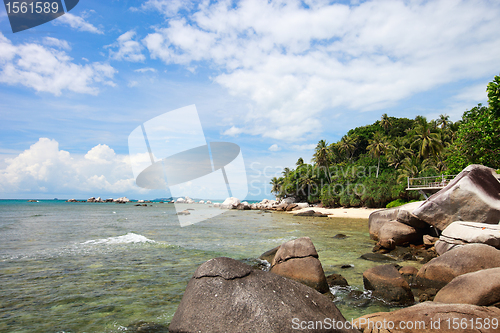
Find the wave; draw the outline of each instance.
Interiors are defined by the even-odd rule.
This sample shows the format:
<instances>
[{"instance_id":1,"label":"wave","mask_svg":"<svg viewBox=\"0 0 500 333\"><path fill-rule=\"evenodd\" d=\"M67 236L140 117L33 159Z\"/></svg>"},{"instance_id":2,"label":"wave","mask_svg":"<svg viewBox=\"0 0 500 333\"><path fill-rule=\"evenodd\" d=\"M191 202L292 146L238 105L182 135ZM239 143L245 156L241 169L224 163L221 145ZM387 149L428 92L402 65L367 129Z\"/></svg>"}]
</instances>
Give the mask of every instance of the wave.
<instances>
[{"instance_id":1,"label":"wave","mask_svg":"<svg viewBox=\"0 0 500 333\"><path fill-rule=\"evenodd\" d=\"M111 237L103 239L91 240L86 241L80 244L117 244L140 243L157 243L153 240L151 240L141 235L140 235L133 233L128 233L128 234L121 236Z\"/></svg>"}]
</instances>

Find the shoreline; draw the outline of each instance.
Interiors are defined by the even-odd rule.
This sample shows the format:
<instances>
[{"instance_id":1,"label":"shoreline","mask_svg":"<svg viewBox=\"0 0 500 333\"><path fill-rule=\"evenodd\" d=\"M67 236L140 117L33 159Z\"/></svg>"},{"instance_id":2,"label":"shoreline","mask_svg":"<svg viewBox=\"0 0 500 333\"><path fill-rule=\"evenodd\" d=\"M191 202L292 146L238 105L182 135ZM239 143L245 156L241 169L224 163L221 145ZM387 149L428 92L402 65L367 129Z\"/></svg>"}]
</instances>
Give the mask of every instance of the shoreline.
<instances>
[{"instance_id":1,"label":"shoreline","mask_svg":"<svg viewBox=\"0 0 500 333\"><path fill-rule=\"evenodd\" d=\"M364 219L368 219L371 213L379 210L383 210L385 208L366 208L362 207L360 208L329 208L311 207L307 207L299 210L289 211L285 213L291 214L295 214L306 211L310 210L314 210L314 211L319 213L328 215L328 218L347 218Z\"/></svg>"}]
</instances>

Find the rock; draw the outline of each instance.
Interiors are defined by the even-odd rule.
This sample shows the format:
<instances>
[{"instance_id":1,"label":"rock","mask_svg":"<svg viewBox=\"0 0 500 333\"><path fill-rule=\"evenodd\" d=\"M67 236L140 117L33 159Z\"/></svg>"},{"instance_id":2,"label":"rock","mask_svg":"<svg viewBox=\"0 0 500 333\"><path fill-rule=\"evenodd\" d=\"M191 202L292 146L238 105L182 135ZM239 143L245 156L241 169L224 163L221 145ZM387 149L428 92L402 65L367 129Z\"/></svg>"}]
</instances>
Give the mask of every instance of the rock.
<instances>
[{"instance_id":1,"label":"rock","mask_svg":"<svg viewBox=\"0 0 500 333\"><path fill-rule=\"evenodd\" d=\"M264 260L272 264L276 253L280 246L278 246L274 248L265 252L260 256L259 255L259 259Z\"/></svg>"},{"instance_id":2,"label":"rock","mask_svg":"<svg viewBox=\"0 0 500 333\"><path fill-rule=\"evenodd\" d=\"M65 202L77 202L77 200L75 199L70 199Z\"/></svg>"},{"instance_id":3,"label":"rock","mask_svg":"<svg viewBox=\"0 0 500 333\"><path fill-rule=\"evenodd\" d=\"M443 231L439 239L439 246L437 246L438 253L441 254L455 247L473 243L480 243L489 245L499 249L500 247L500 225L495 225L483 223L458 221L450 224Z\"/></svg>"},{"instance_id":4,"label":"rock","mask_svg":"<svg viewBox=\"0 0 500 333\"><path fill-rule=\"evenodd\" d=\"M293 318L299 318L299 326L301 321L311 322L322 321L328 318L345 323L345 319L330 299L314 290L299 283L268 272L254 270L249 266L229 258L216 258L206 262L199 267L187 286L183 297L172 319L169 329L170 333L221 332L252 332L256 333L289 332L297 332L293 327ZM316 332L332 332L324 328ZM337 332L356 332L344 329Z\"/></svg>"},{"instance_id":5,"label":"rock","mask_svg":"<svg viewBox=\"0 0 500 333\"><path fill-rule=\"evenodd\" d=\"M245 203L241 203L236 206L236 209L241 210L250 210L250 206L246 201Z\"/></svg>"},{"instance_id":6,"label":"rock","mask_svg":"<svg viewBox=\"0 0 500 333\"><path fill-rule=\"evenodd\" d=\"M439 239L439 238L428 235L424 235L423 238L423 242L426 247L431 247L435 245L435 244Z\"/></svg>"},{"instance_id":7,"label":"rock","mask_svg":"<svg viewBox=\"0 0 500 333\"><path fill-rule=\"evenodd\" d=\"M305 208L308 208L309 206L309 204L307 203L298 203L296 204L297 206L292 210L297 210Z\"/></svg>"},{"instance_id":8,"label":"rock","mask_svg":"<svg viewBox=\"0 0 500 333\"><path fill-rule=\"evenodd\" d=\"M415 228L403 223L393 220L391 220L383 224L379 230L378 235L379 242L384 248L392 249L396 246L414 244L422 244L423 233Z\"/></svg>"},{"instance_id":9,"label":"rock","mask_svg":"<svg viewBox=\"0 0 500 333\"><path fill-rule=\"evenodd\" d=\"M282 244L277 251L273 260L270 272L292 279L315 289L323 293L328 292L329 290L325 275L321 263L318 259L318 254L312 242L309 237L302 237Z\"/></svg>"},{"instance_id":10,"label":"rock","mask_svg":"<svg viewBox=\"0 0 500 333\"><path fill-rule=\"evenodd\" d=\"M379 262L393 262L397 260L383 254L375 253L367 253L362 255L361 254L360 258L363 259L370 261Z\"/></svg>"},{"instance_id":11,"label":"rock","mask_svg":"<svg viewBox=\"0 0 500 333\"><path fill-rule=\"evenodd\" d=\"M143 203L146 201L142 200L137 200L137 203Z\"/></svg>"},{"instance_id":12,"label":"rock","mask_svg":"<svg viewBox=\"0 0 500 333\"><path fill-rule=\"evenodd\" d=\"M338 239L345 239L349 237L350 236L348 236L344 234L337 234L331 238Z\"/></svg>"},{"instance_id":13,"label":"rock","mask_svg":"<svg viewBox=\"0 0 500 333\"><path fill-rule=\"evenodd\" d=\"M204 200L200 200L199 203L200 204L205 204L205 201Z\"/></svg>"},{"instance_id":14,"label":"rock","mask_svg":"<svg viewBox=\"0 0 500 333\"><path fill-rule=\"evenodd\" d=\"M461 275L455 278L438 292L434 299L435 302L448 303L453 303L470 304L482 306L489 306L494 305L500 302L500 268L496 268L486 269Z\"/></svg>"},{"instance_id":15,"label":"rock","mask_svg":"<svg viewBox=\"0 0 500 333\"><path fill-rule=\"evenodd\" d=\"M284 198L281 202L283 202L287 204L292 204L296 202L296 199L293 197L286 197L288 198Z\"/></svg>"},{"instance_id":16,"label":"rock","mask_svg":"<svg viewBox=\"0 0 500 333\"><path fill-rule=\"evenodd\" d=\"M311 216L315 215L315 211L313 210L309 210L305 211L293 214L293 216Z\"/></svg>"},{"instance_id":17,"label":"rock","mask_svg":"<svg viewBox=\"0 0 500 333\"><path fill-rule=\"evenodd\" d=\"M379 231L382 226L386 223L390 221L397 221L404 224L411 226L415 228L427 228L428 224L422 221L412 214L411 212L416 208L422 204L422 202L413 202L398 207L376 211L370 214L369 219L369 229L370 237L375 240L379 240Z\"/></svg>"},{"instance_id":18,"label":"rock","mask_svg":"<svg viewBox=\"0 0 500 333\"><path fill-rule=\"evenodd\" d=\"M354 320L354 324L364 333L378 333L415 332L424 333L447 332L488 333L498 332L498 324L495 328L491 325L493 318L499 318L500 314L500 309L492 307L486 307L464 304L446 304L429 302L425 302L391 312L382 312L370 314L361 317ZM490 328L486 329L483 326L487 319ZM459 323L458 329L453 329L454 321ZM460 327L460 323L468 325L466 328ZM478 322L482 323L481 327L477 324Z\"/></svg>"},{"instance_id":19,"label":"rock","mask_svg":"<svg viewBox=\"0 0 500 333\"><path fill-rule=\"evenodd\" d=\"M122 203L126 203L131 201L126 197L119 197L121 198L114 199L113 202Z\"/></svg>"},{"instance_id":20,"label":"rock","mask_svg":"<svg viewBox=\"0 0 500 333\"><path fill-rule=\"evenodd\" d=\"M415 278L418 273L418 271L415 267L411 266L405 266L399 269L399 271L400 275L405 279L410 286L412 286L414 283Z\"/></svg>"},{"instance_id":21,"label":"rock","mask_svg":"<svg viewBox=\"0 0 500 333\"><path fill-rule=\"evenodd\" d=\"M285 210L287 211L291 211L295 208L299 206L298 205L294 203L290 204L288 204Z\"/></svg>"},{"instance_id":22,"label":"rock","mask_svg":"<svg viewBox=\"0 0 500 333\"><path fill-rule=\"evenodd\" d=\"M187 210L185 210L183 211L179 212L175 215L190 215L190 212Z\"/></svg>"},{"instance_id":23,"label":"rock","mask_svg":"<svg viewBox=\"0 0 500 333\"><path fill-rule=\"evenodd\" d=\"M168 328L165 326L160 324L144 322L145 321L140 321L138 322L130 325L125 328L126 333L127 332L134 333L168 333Z\"/></svg>"},{"instance_id":24,"label":"rock","mask_svg":"<svg viewBox=\"0 0 500 333\"><path fill-rule=\"evenodd\" d=\"M176 203L186 203L186 200L183 198L178 198L176 201Z\"/></svg>"},{"instance_id":25,"label":"rock","mask_svg":"<svg viewBox=\"0 0 500 333\"><path fill-rule=\"evenodd\" d=\"M215 203L214 202L213 207L218 208L220 208L220 203Z\"/></svg>"},{"instance_id":26,"label":"rock","mask_svg":"<svg viewBox=\"0 0 500 333\"><path fill-rule=\"evenodd\" d=\"M423 266L422 266L417 275L416 280L417 287L421 289L430 288L435 288L439 290L455 278L460 275L484 269L500 267L500 251L488 245L480 244L470 244L449 251L438 257L433 259Z\"/></svg>"},{"instance_id":27,"label":"rock","mask_svg":"<svg viewBox=\"0 0 500 333\"><path fill-rule=\"evenodd\" d=\"M96 198L94 197L90 197L92 198L87 199L87 202L95 202Z\"/></svg>"},{"instance_id":28,"label":"rock","mask_svg":"<svg viewBox=\"0 0 500 333\"><path fill-rule=\"evenodd\" d=\"M469 221L492 224L498 224L500 219L500 183L496 176L495 170L481 165L471 165L466 168L458 175L444 188L430 197L419 207L412 212L418 218L434 226L440 230L444 230L447 226L456 221Z\"/></svg>"},{"instance_id":29,"label":"rock","mask_svg":"<svg viewBox=\"0 0 500 333\"><path fill-rule=\"evenodd\" d=\"M228 198L220 205L221 210L222 209L233 209L237 207L240 203L239 199L232 197Z\"/></svg>"},{"instance_id":30,"label":"rock","mask_svg":"<svg viewBox=\"0 0 500 333\"><path fill-rule=\"evenodd\" d=\"M207 199L206 204L212 204L212 203L209 199L208 201Z\"/></svg>"},{"instance_id":31,"label":"rock","mask_svg":"<svg viewBox=\"0 0 500 333\"><path fill-rule=\"evenodd\" d=\"M349 286L348 282L347 281L342 275L338 274L332 274L326 277L326 278L328 286L331 287L338 286L345 287Z\"/></svg>"},{"instance_id":32,"label":"rock","mask_svg":"<svg viewBox=\"0 0 500 333\"><path fill-rule=\"evenodd\" d=\"M363 274L363 281L365 289L369 290L373 290L373 296L380 298L390 303L405 305L409 305L414 303L414 297L408 283L393 265L380 265L366 270Z\"/></svg>"}]
</instances>

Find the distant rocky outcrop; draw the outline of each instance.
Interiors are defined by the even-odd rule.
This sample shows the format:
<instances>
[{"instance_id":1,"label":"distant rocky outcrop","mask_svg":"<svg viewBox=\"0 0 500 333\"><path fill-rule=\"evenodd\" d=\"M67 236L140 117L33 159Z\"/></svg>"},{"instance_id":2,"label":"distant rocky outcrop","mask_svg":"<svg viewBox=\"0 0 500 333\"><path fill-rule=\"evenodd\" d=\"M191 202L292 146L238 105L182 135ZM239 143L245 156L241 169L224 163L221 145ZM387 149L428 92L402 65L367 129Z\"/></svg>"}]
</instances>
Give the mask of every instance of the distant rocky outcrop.
<instances>
[{"instance_id":1,"label":"distant rocky outcrop","mask_svg":"<svg viewBox=\"0 0 500 333\"><path fill-rule=\"evenodd\" d=\"M330 299L311 288L299 283L275 274L254 269L250 266L229 258L215 258L204 263L197 269L187 286L180 304L172 319L169 329L170 333L225 332L247 332L260 333L297 332L293 325L294 318L299 318L299 323L303 321L310 322L323 321L327 318L345 323L345 319ZM355 330L339 329L334 332L356 332ZM333 332L324 327L314 332Z\"/></svg>"},{"instance_id":2,"label":"distant rocky outcrop","mask_svg":"<svg viewBox=\"0 0 500 333\"><path fill-rule=\"evenodd\" d=\"M240 203L240 200L236 198L232 197L228 198L220 205L221 210L222 209L236 209Z\"/></svg>"},{"instance_id":3,"label":"distant rocky outcrop","mask_svg":"<svg viewBox=\"0 0 500 333\"><path fill-rule=\"evenodd\" d=\"M500 220L500 182L494 169L479 165L469 165L444 188L433 195L420 206L412 212L415 216L440 230L444 230L447 226L456 221L469 221L492 224L498 224Z\"/></svg>"},{"instance_id":4,"label":"distant rocky outcrop","mask_svg":"<svg viewBox=\"0 0 500 333\"><path fill-rule=\"evenodd\" d=\"M272 263L271 272L297 281L315 289L323 293L328 292L329 290L325 275L320 261L319 261L317 252L310 238L308 237L303 237L284 243L280 246L275 255Z\"/></svg>"}]
</instances>

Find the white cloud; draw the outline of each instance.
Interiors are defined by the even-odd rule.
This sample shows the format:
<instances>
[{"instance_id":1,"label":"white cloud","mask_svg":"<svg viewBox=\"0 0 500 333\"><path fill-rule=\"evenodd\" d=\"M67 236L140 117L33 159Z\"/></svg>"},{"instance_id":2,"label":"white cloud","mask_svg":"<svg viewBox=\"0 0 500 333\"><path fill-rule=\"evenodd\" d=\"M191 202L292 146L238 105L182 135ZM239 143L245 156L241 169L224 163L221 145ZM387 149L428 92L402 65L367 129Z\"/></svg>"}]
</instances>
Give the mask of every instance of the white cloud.
<instances>
[{"instance_id":1,"label":"white cloud","mask_svg":"<svg viewBox=\"0 0 500 333\"><path fill-rule=\"evenodd\" d=\"M500 36L497 32L500 4L489 1L451 1L447 0L425 1L382 0L378 1L367 1L355 6L324 1L308 1L308 9L299 1L242 0L238 2L204 2L186 18L169 18L167 27L158 29L143 40L152 58L158 58L168 64L180 64L189 68L198 63L207 62L220 71L213 79L233 95L251 101L252 111L241 117L242 121L223 134L244 133L285 140L298 140L322 129L321 114L336 109L367 111L385 108L413 95L445 84L462 80L482 78L498 71L498 55L500 51ZM158 4L164 1L153 1Z\"/></svg>"},{"instance_id":2,"label":"white cloud","mask_svg":"<svg viewBox=\"0 0 500 333\"><path fill-rule=\"evenodd\" d=\"M71 48L68 42L64 40L60 40L52 37L45 37L43 40L43 44L47 45L48 46L52 46L63 49L69 51L71 50Z\"/></svg>"},{"instance_id":3,"label":"white cloud","mask_svg":"<svg viewBox=\"0 0 500 333\"><path fill-rule=\"evenodd\" d=\"M277 144L275 144L271 145L268 149L270 151L276 152L277 151L281 150L281 146L280 148Z\"/></svg>"},{"instance_id":4,"label":"white cloud","mask_svg":"<svg viewBox=\"0 0 500 333\"><path fill-rule=\"evenodd\" d=\"M232 126L232 127L222 133L223 135L232 136L236 136L242 133L243 131L243 130L234 126Z\"/></svg>"},{"instance_id":5,"label":"white cloud","mask_svg":"<svg viewBox=\"0 0 500 333\"><path fill-rule=\"evenodd\" d=\"M129 81L127 85L127 86L131 88L137 86L139 84L138 81Z\"/></svg>"},{"instance_id":6,"label":"white cloud","mask_svg":"<svg viewBox=\"0 0 500 333\"><path fill-rule=\"evenodd\" d=\"M96 62L91 64L79 65L72 62L72 58L68 56L65 52L57 49L47 47L34 43L29 43L17 45L13 45L10 40L5 37L0 32L0 82L13 85L18 84L43 92L49 92L56 95L60 95L63 89L79 93L97 94L99 90L95 87L95 83L99 83L114 86L114 84L111 80L116 70L108 64ZM48 40L54 44L54 40Z\"/></svg>"},{"instance_id":7,"label":"white cloud","mask_svg":"<svg viewBox=\"0 0 500 333\"><path fill-rule=\"evenodd\" d=\"M66 151L59 149L58 141L45 138L41 138L28 149L16 156L5 160L6 167L0 170L0 193L36 193L40 192L55 193L98 193L98 191L113 193L121 193L128 191L145 192L136 186L130 165L128 155L118 155L109 146L99 144L84 155L73 155Z\"/></svg>"},{"instance_id":8,"label":"white cloud","mask_svg":"<svg viewBox=\"0 0 500 333\"><path fill-rule=\"evenodd\" d=\"M155 73L157 72L157 70L153 68L142 68L134 70L134 72L138 72L142 73L149 72L149 71Z\"/></svg>"},{"instance_id":9,"label":"white cloud","mask_svg":"<svg viewBox=\"0 0 500 333\"><path fill-rule=\"evenodd\" d=\"M468 87L464 89L458 94L454 96L455 99L460 101L475 102L482 102L488 99L486 90L487 82Z\"/></svg>"},{"instance_id":10,"label":"white cloud","mask_svg":"<svg viewBox=\"0 0 500 333\"><path fill-rule=\"evenodd\" d=\"M193 2L189 0L149 0L142 4L140 8L142 10L155 10L161 13L166 16L173 16L177 14L181 10L185 9L189 9L193 7ZM140 10L133 7L130 9L134 11Z\"/></svg>"},{"instance_id":11,"label":"white cloud","mask_svg":"<svg viewBox=\"0 0 500 333\"><path fill-rule=\"evenodd\" d=\"M81 17L74 15L70 13L66 13L53 21L53 24L58 25L67 25L74 29L80 31L89 32L97 34L103 34L103 31L102 31L93 25L87 22Z\"/></svg>"},{"instance_id":12,"label":"white cloud","mask_svg":"<svg viewBox=\"0 0 500 333\"><path fill-rule=\"evenodd\" d=\"M136 36L136 31L131 30L118 37L117 41L110 45L104 47L107 48L113 48L117 47L119 49L116 52L110 49L110 55L112 59L119 60L124 60L134 62L141 62L145 60L145 57L142 53L143 46L138 42L132 39Z\"/></svg>"}]
</instances>

